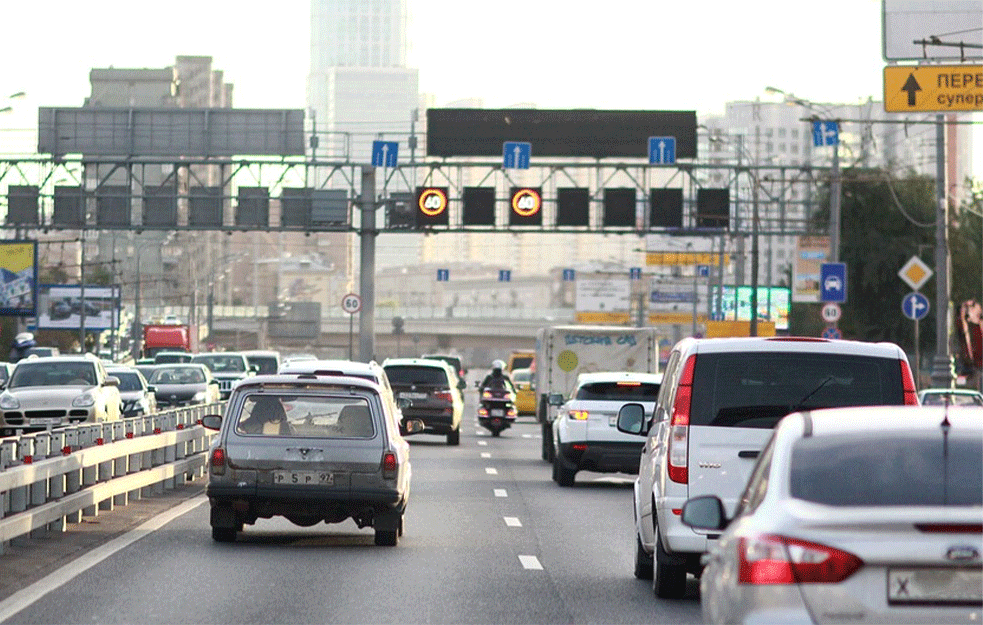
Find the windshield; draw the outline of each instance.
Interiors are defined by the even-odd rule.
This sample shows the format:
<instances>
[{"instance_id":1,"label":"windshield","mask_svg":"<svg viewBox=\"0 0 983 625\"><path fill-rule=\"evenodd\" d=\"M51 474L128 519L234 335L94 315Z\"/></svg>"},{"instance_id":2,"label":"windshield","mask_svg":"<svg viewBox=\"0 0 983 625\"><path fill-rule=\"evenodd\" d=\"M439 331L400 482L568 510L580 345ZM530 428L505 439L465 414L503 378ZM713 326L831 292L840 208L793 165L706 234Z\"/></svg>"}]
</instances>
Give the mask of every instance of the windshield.
<instances>
[{"instance_id":1,"label":"windshield","mask_svg":"<svg viewBox=\"0 0 983 625\"><path fill-rule=\"evenodd\" d=\"M391 385L425 385L448 386L447 372L436 367L426 366L401 366L391 365L384 368Z\"/></svg>"},{"instance_id":2,"label":"windshield","mask_svg":"<svg viewBox=\"0 0 983 625\"><path fill-rule=\"evenodd\" d=\"M242 356L224 355L208 355L206 356L195 356L191 362L203 364L209 368L213 373L224 372L243 372L247 370Z\"/></svg>"},{"instance_id":3,"label":"windshield","mask_svg":"<svg viewBox=\"0 0 983 625\"><path fill-rule=\"evenodd\" d=\"M94 386L96 382L96 372L93 364L82 362L64 362L30 363L21 361L15 369L8 386L11 389L27 387L56 386Z\"/></svg>"},{"instance_id":4,"label":"windshield","mask_svg":"<svg viewBox=\"0 0 983 625\"><path fill-rule=\"evenodd\" d=\"M173 384L199 384L205 382L205 377L203 372L196 368L186 367L184 368L161 368L154 371L150 380L151 384L158 384L162 385Z\"/></svg>"},{"instance_id":5,"label":"windshield","mask_svg":"<svg viewBox=\"0 0 983 625\"><path fill-rule=\"evenodd\" d=\"M118 387L120 391L138 391L143 389L138 373L125 371L116 371L108 373L117 378L120 382Z\"/></svg>"},{"instance_id":6,"label":"windshield","mask_svg":"<svg viewBox=\"0 0 983 625\"><path fill-rule=\"evenodd\" d=\"M898 359L822 353L764 352L698 354L696 359L690 425L736 426L758 428L772 428L780 419L791 411L845 406L902 405L904 400L900 365Z\"/></svg>"}]
</instances>

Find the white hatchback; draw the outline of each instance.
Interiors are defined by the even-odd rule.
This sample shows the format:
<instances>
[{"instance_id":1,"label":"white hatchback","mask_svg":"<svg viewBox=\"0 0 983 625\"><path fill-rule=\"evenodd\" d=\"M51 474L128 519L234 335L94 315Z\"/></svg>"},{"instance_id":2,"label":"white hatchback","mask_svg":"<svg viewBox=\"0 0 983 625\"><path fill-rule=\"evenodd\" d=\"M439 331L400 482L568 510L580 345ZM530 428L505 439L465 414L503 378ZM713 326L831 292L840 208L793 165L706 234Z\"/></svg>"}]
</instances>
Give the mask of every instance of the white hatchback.
<instances>
[{"instance_id":1,"label":"white hatchback","mask_svg":"<svg viewBox=\"0 0 983 625\"><path fill-rule=\"evenodd\" d=\"M723 533L709 555L701 580L701 601L705 623L980 623L983 615L983 408L911 407L907 406L831 409L791 414L781 421L757 462L732 521L728 521L723 501L709 494L685 502L681 520L702 532Z\"/></svg>"},{"instance_id":2,"label":"white hatchback","mask_svg":"<svg viewBox=\"0 0 983 625\"><path fill-rule=\"evenodd\" d=\"M650 413L654 407L662 380L662 374L627 372L580 373L573 395L564 404L562 395L554 394L548 398L550 404L560 406L552 427L554 440L553 479L561 486L573 486L577 471L637 473L643 442L636 436L617 431L617 418L620 408L627 402L641 403Z\"/></svg>"}]
</instances>

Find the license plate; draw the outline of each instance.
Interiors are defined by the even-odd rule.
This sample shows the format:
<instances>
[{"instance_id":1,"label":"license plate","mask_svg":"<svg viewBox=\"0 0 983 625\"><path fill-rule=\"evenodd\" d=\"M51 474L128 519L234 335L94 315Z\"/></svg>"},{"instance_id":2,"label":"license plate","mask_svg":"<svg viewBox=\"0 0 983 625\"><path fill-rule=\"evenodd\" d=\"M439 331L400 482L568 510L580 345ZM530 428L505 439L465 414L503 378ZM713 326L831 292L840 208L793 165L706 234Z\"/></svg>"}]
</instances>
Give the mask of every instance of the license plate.
<instances>
[{"instance_id":1,"label":"license plate","mask_svg":"<svg viewBox=\"0 0 983 625\"><path fill-rule=\"evenodd\" d=\"M490 411L490 415L494 417L499 417L504 416L504 410L500 409L493 409Z\"/></svg>"},{"instance_id":2,"label":"license plate","mask_svg":"<svg viewBox=\"0 0 983 625\"><path fill-rule=\"evenodd\" d=\"M890 603L980 604L983 600L983 571L979 569L949 568L901 569L895 568L888 571L888 598Z\"/></svg>"},{"instance_id":3,"label":"license plate","mask_svg":"<svg viewBox=\"0 0 983 625\"><path fill-rule=\"evenodd\" d=\"M273 476L273 480L275 484L314 485L327 485L329 486L334 484L334 477L332 473L328 472L302 471L274 471Z\"/></svg>"},{"instance_id":4,"label":"license plate","mask_svg":"<svg viewBox=\"0 0 983 625\"><path fill-rule=\"evenodd\" d=\"M48 418L32 418L30 421L31 425L59 425L62 423L62 419L57 417L52 417Z\"/></svg>"},{"instance_id":5,"label":"license plate","mask_svg":"<svg viewBox=\"0 0 983 625\"><path fill-rule=\"evenodd\" d=\"M400 397L406 399L427 399L427 393L411 392L404 392L400 393Z\"/></svg>"}]
</instances>

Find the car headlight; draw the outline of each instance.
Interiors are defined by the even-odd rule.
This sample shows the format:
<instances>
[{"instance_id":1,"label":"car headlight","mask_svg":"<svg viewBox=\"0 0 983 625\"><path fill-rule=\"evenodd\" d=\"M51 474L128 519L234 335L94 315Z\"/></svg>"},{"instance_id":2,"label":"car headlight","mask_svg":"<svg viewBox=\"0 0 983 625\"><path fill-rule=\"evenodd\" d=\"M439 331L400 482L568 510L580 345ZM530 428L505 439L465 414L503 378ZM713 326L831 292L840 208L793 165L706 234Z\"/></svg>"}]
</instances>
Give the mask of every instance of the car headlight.
<instances>
[{"instance_id":1,"label":"car headlight","mask_svg":"<svg viewBox=\"0 0 983 625\"><path fill-rule=\"evenodd\" d=\"M201 402L205 401L206 397L206 392L204 391L198 391L192 398L194 402Z\"/></svg>"},{"instance_id":2,"label":"car headlight","mask_svg":"<svg viewBox=\"0 0 983 625\"><path fill-rule=\"evenodd\" d=\"M85 392L78 396L73 400L72 405L76 407L92 407L95 403L95 398L93 394L89 392Z\"/></svg>"},{"instance_id":3,"label":"car headlight","mask_svg":"<svg viewBox=\"0 0 983 625\"><path fill-rule=\"evenodd\" d=\"M15 410L20 408L19 402L13 395L5 394L0 395L0 409L7 410Z\"/></svg>"}]
</instances>

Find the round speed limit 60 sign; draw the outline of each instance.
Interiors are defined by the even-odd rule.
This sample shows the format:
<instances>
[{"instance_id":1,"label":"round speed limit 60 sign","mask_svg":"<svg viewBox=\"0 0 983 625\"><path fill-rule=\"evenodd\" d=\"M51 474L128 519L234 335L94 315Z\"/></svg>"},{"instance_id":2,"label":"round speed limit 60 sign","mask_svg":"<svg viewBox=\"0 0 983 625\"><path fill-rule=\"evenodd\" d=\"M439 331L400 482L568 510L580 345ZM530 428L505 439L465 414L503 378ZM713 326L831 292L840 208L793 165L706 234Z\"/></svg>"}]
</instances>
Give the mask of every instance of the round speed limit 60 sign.
<instances>
[{"instance_id":1,"label":"round speed limit 60 sign","mask_svg":"<svg viewBox=\"0 0 983 625\"><path fill-rule=\"evenodd\" d=\"M362 303L360 297L352 292L343 297L342 302L341 302L343 310L349 314L354 314L360 311Z\"/></svg>"}]
</instances>

